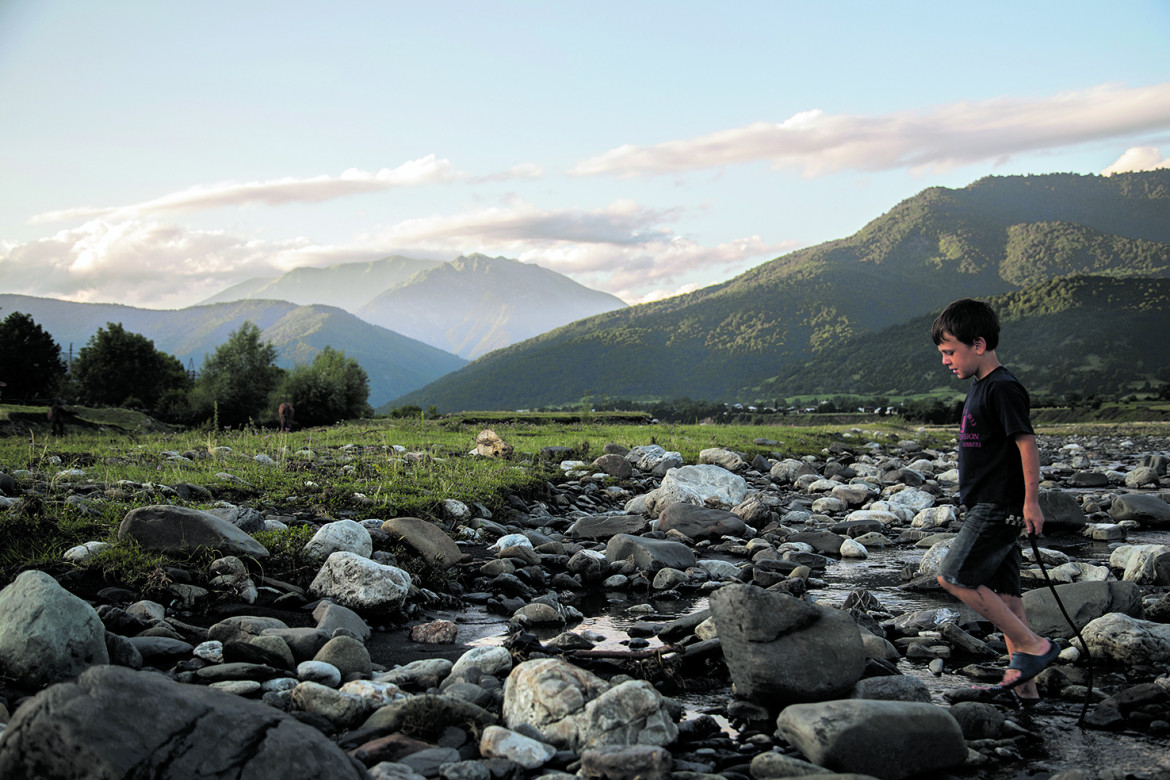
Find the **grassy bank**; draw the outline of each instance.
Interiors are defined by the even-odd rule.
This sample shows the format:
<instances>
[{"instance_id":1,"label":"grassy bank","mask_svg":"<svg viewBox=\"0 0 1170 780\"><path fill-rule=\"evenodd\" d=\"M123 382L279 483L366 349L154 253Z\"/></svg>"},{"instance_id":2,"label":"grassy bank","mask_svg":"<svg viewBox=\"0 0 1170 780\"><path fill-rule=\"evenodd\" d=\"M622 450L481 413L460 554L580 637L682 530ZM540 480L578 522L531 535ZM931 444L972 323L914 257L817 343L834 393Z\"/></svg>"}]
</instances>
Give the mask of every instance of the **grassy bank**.
<instances>
[{"instance_id":1,"label":"grassy bank","mask_svg":"<svg viewBox=\"0 0 1170 780\"><path fill-rule=\"evenodd\" d=\"M609 442L631 447L652 444L681 453L686 462L695 463L702 449L722 446L746 454L800 456L817 452L844 435L894 441L915 434L885 420L856 435L843 426L803 427L620 424L611 418L560 421L497 418L490 427L516 449L513 458L500 460L468 456L485 421L479 418L367 420L288 433L262 429L164 432L132 412L79 409L65 436L51 436L32 408L14 410L24 426L12 435L0 436L0 471L14 478L21 500L0 514L0 587L28 567L60 572L73 568L61 560L66 549L92 540L112 545L83 566L106 581L142 587L162 578L167 565L196 566L203 562L147 552L117 538L117 528L127 511L136 507L171 502L205 509L222 501L316 521L414 516L440 521L445 498L480 504L497 513L512 493L531 499L547 494L549 482L561 478L560 459L594 460ZM268 567L299 567L295 553L307 538L305 526L265 535L261 542L278 554ZM181 500L173 491L175 485L194 485L204 500ZM545 447L569 448L548 461L540 456Z\"/></svg>"}]
</instances>

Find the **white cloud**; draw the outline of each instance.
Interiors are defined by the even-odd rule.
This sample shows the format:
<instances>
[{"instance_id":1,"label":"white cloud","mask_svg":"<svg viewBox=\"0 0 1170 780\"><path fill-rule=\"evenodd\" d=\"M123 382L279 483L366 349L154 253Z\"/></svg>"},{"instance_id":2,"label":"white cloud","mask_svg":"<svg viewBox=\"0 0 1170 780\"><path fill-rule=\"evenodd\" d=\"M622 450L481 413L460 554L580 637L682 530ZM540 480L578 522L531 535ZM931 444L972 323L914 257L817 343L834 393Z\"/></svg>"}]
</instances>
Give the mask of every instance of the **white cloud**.
<instances>
[{"instance_id":1,"label":"white cloud","mask_svg":"<svg viewBox=\"0 0 1170 780\"><path fill-rule=\"evenodd\" d=\"M916 173L927 170L945 171L962 165L991 160L996 161L1027 151L1071 146L1095 140L1125 136L1170 128L1170 83L1129 89L1111 84L1034 100L1001 98L976 102L959 102L924 111L906 111L874 116L832 115L816 110L802 112L779 124L763 122L649 146L621 146L580 162L569 172L578 175L610 174L625 176L665 174L762 160L770 162L773 168L798 168L809 178L848 169L871 171L906 168Z\"/></svg>"},{"instance_id":2,"label":"white cloud","mask_svg":"<svg viewBox=\"0 0 1170 780\"><path fill-rule=\"evenodd\" d=\"M158 221L95 219L40 240L0 246L0 274L8 292L94 302L117 302L154 308L189 306L247 278L275 275L291 268L367 260L391 254L446 259L473 252L504 255L550 268L591 287L610 292L630 302L673 295L694 282L692 277L721 278L795 248L796 244L770 244L755 236L712 246L676 234L670 224L681 216L677 210L652 210L629 201L618 201L599 209L542 209L521 200L503 206L400 222L382 232L339 245L323 245L302 237L272 243L221 231L202 231Z\"/></svg>"},{"instance_id":3,"label":"white cloud","mask_svg":"<svg viewBox=\"0 0 1170 780\"><path fill-rule=\"evenodd\" d=\"M1104 175L1111 175L1116 173L1149 171L1170 168L1170 158L1163 158L1159 148L1151 146L1130 147L1111 165L1100 172Z\"/></svg>"},{"instance_id":4,"label":"white cloud","mask_svg":"<svg viewBox=\"0 0 1170 780\"><path fill-rule=\"evenodd\" d=\"M384 168L376 172L350 169L337 176L320 176L300 179L289 177L268 181L244 183L227 182L193 187L130 206L93 208L84 207L49 212L33 216L31 224L98 217L113 220L134 220L158 214L186 212L259 204L316 203L356 194L453 180L465 177L446 159L439 159L433 154L420 159L409 161L393 169Z\"/></svg>"}]
</instances>

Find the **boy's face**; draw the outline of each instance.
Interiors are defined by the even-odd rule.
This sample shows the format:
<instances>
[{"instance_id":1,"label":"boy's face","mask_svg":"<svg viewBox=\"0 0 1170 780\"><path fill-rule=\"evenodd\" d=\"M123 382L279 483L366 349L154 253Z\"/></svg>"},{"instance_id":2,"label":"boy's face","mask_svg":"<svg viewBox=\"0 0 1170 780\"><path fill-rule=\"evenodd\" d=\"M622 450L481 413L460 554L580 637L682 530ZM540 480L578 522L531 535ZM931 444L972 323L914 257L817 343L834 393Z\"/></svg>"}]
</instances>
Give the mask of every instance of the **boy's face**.
<instances>
[{"instance_id":1,"label":"boy's face","mask_svg":"<svg viewBox=\"0 0 1170 780\"><path fill-rule=\"evenodd\" d=\"M942 356L942 363L961 379L977 376L982 366L982 358L986 354L985 342L981 337L976 339L974 345L968 345L956 339L949 333L944 331L942 339L938 345L938 349Z\"/></svg>"}]
</instances>

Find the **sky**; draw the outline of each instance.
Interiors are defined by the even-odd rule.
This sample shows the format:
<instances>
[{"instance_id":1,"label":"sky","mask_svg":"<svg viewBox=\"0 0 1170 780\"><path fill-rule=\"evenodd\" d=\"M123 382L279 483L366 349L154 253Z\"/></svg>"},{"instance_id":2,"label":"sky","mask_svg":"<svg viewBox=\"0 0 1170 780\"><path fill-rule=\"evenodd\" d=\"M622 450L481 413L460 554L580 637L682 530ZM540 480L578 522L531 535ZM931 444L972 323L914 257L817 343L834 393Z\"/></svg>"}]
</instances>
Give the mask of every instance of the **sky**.
<instances>
[{"instance_id":1,"label":"sky","mask_svg":"<svg viewBox=\"0 0 1170 780\"><path fill-rule=\"evenodd\" d=\"M238 282L290 270L399 255L444 260L475 252L535 263L634 304L713 285L790 251L847 236L928 186L963 187L985 176L1066 172L1096 174L1170 167L1170 3L1165 0L986 2L701 2L449 0L363 2L90 0L0 0L0 292L168 310L193 305Z\"/></svg>"}]
</instances>

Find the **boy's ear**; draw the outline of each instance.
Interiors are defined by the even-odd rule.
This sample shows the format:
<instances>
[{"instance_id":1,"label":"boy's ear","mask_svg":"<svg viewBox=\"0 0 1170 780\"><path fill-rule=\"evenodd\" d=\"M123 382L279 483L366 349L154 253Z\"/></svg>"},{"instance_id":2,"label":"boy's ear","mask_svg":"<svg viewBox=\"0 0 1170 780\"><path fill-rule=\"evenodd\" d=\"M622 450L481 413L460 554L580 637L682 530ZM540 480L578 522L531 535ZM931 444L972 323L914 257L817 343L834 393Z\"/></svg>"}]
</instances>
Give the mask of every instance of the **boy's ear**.
<instances>
[{"instance_id":1,"label":"boy's ear","mask_svg":"<svg viewBox=\"0 0 1170 780\"><path fill-rule=\"evenodd\" d=\"M987 343L984 337L979 336L975 338L972 346L978 354L983 354L986 350Z\"/></svg>"}]
</instances>

